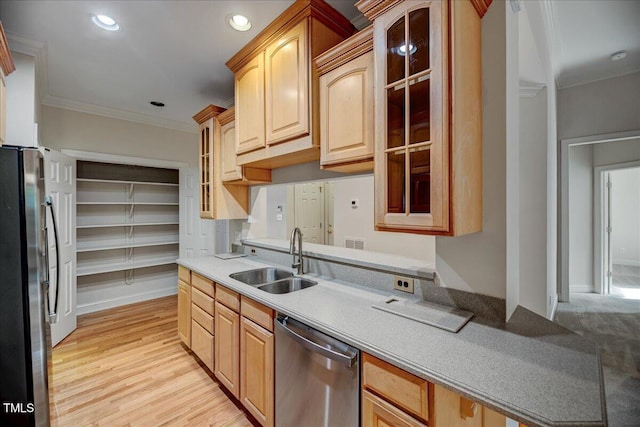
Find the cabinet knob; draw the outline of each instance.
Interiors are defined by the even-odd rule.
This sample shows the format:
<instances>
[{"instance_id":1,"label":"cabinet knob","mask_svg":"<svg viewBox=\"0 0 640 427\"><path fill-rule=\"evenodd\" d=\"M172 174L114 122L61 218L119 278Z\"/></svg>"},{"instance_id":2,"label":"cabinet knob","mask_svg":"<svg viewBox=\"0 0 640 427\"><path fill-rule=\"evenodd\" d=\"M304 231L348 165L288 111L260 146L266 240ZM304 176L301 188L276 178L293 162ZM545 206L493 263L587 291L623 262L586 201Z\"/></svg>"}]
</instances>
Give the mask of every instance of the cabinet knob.
<instances>
[{"instance_id":1,"label":"cabinet knob","mask_svg":"<svg viewBox=\"0 0 640 427\"><path fill-rule=\"evenodd\" d=\"M460 396L460 416L464 421L468 418L474 418L477 413L478 409L478 405L474 402L470 400Z\"/></svg>"}]
</instances>

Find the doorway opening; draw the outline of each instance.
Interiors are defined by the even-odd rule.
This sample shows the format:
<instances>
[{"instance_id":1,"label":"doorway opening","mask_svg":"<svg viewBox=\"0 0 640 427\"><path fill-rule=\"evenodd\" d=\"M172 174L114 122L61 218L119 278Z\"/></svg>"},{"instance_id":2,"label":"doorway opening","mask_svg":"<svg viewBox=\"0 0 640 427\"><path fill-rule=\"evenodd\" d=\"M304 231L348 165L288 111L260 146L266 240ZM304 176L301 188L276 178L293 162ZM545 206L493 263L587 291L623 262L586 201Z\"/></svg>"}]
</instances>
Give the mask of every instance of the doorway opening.
<instances>
[{"instance_id":1,"label":"doorway opening","mask_svg":"<svg viewBox=\"0 0 640 427\"><path fill-rule=\"evenodd\" d=\"M601 258L594 261L601 264L600 273L596 278L600 283L599 289L602 294L631 299L640 299L640 161L612 165L595 169L594 182L599 190L599 197L595 197L595 219L596 235L600 234L599 238Z\"/></svg>"}]
</instances>

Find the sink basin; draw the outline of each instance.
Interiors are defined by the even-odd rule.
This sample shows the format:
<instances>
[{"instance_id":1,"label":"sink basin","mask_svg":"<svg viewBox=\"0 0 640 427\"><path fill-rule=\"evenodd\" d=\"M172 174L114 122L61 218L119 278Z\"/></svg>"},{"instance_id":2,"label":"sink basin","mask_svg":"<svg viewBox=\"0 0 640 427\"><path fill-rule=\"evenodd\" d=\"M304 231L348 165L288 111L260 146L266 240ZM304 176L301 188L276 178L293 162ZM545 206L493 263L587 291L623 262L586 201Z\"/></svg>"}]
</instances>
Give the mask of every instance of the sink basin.
<instances>
[{"instance_id":1,"label":"sink basin","mask_svg":"<svg viewBox=\"0 0 640 427\"><path fill-rule=\"evenodd\" d=\"M259 286L258 289L269 293L276 294L284 294L307 288L312 286L317 285L317 282L307 279L299 277L291 277L283 279L274 282Z\"/></svg>"},{"instance_id":2,"label":"sink basin","mask_svg":"<svg viewBox=\"0 0 640 427\"><path fill-rule=\"evenodd\" d=\"M292 277L294 273L284 270L271 267L263 268L239 272L230 275L229 277L249 285L255 286L277 281L281 279Z\"/></svg>"}]
</instances>

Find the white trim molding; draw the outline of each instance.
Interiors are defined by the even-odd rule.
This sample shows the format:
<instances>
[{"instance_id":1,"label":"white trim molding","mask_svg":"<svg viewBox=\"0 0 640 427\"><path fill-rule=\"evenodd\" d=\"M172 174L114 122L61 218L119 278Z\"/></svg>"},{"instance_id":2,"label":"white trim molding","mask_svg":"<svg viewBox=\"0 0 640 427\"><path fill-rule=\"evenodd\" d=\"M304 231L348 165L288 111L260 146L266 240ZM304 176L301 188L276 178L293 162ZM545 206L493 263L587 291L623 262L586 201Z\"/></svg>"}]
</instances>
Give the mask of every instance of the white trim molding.
<instances>
[{"instance_id":1,"label":"white trim molding","mask_svg":"<svg viewBox=\"0 0 640 427\"><path fill-rule=\"evenodd\" d=\"M77 101L50 95L46 95L42 100L43 105L61 108L69 110L133 122L195 134L197 134L198 127L195 122L189 123L178 121L126 110L103 106L80 101Z\"/></svg>"},{"instance_id":2,"label":"white trim molding","mask_svg":"<svg viewBox=\"0 0 640 427\"><path fill-rule=\"evenodd\" d=\"M178 294L177 293L177 286L172 286L151 291L120 297L95 301L90 303L77 305L77 314L81 315L112 308L135 303L159 298Z\"/></svg>"},{"instance_id":3,"label":"white trim molding","mask_svg":"<svg viewBox=\"0 0 640 427\"><path fill-rule=\"evenodd\" d=\"M520 81L520 97L531 98L537 96L540 91L546 87L546 85L532 82Z\"/></svg>"},{"instance_id":4,"label":"white trim molding","mask_svg":"<svg viewBox=\"0 0 640 427\"><path fill-rule=\"evenodd\" d=\"M6 34L11 50L16 52L35 57L35 64L38 94L37 98L43 100L48 94L48 64L47 62L48 52L46 43L32 40L18 35L7 30Z\"/></svg>"},{"instance_id":5,"label":"white trim molding","mask_svg":"<svg viewBox=\"0 0 640 427\"><path fill-rule=\"evenodd\" d=\"M74 157L79 160L110 163L116 163L141 166L179 169L183 167L188 167L188 163L184 162L174 161L159 159L136 157L110 154L76 150L63 149L60 151L64 154Z\"/></svg>"}]
</instances>

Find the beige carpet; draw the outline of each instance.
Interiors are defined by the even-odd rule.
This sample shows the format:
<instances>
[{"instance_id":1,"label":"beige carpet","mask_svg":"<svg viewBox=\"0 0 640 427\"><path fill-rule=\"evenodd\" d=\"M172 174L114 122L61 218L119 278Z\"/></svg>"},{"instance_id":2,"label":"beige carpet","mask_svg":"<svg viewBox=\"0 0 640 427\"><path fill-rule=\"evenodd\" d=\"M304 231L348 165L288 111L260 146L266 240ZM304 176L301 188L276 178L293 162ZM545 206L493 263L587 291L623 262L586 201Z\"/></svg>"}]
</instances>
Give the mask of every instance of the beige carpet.
<instances>
[{"instance_id":1,"label":"beige carpet","mask_svg":"<svg viewBox=\"0 0 640 427\"><path fill-rule=\"evenodd\" d=\"M571 303L560 303L554 320L561 325L599 344L602 354L608 417L610 427L640 426L640 300L633 300L595 294L571 294Z\"/></svg>"}]
</instances>

